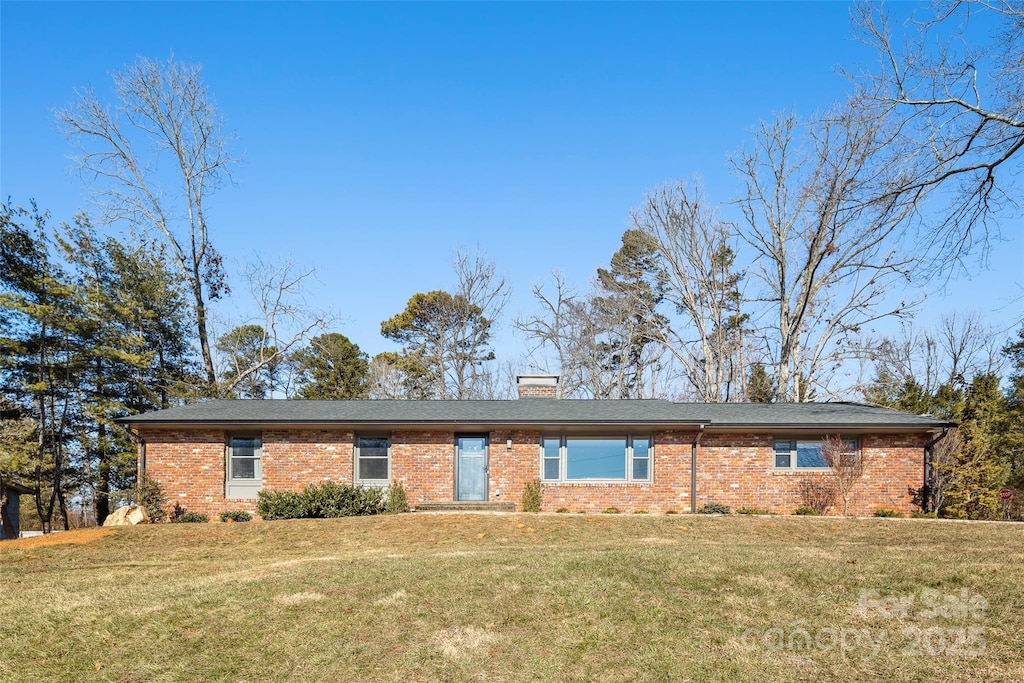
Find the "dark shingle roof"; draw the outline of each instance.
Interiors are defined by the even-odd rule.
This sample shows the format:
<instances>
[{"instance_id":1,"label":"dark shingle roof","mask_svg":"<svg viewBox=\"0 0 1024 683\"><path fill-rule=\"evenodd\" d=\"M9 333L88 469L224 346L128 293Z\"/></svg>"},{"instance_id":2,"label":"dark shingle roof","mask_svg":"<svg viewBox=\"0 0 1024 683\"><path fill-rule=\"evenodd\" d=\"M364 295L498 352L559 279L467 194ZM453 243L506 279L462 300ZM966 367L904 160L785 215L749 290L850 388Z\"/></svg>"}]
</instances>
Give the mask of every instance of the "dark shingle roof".
<instances>
[{"instance_id":1,"label":"dark shingle roof","mask_svg":"<svg viewBox=\"0 0 1024 683\"><path fill-rule=\"evenodd\" d=\"M459 401L411 401L389 400L337 401L276 400L213 400L124 418L121 422L140 425L223 424L337 424L356 425L461 424L465 425L676 424L704 424L714 428L815 428L838 427L914 428L925 429L950 426L946 421L857 403L752 404L748 403L675 403L665 400L593 400L532 398L506 401L467 400Z\"/></svg>"}]
</instances>

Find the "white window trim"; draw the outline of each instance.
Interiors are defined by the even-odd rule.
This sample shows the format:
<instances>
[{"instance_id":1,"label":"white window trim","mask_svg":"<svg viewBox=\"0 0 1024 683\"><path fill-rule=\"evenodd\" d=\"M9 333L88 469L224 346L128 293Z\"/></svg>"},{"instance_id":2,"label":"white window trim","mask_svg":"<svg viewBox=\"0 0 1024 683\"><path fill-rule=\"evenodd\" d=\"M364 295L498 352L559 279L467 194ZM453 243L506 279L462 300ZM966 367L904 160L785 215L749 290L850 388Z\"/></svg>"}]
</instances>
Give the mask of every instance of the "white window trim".
<instances>
[{"instance_id":1,"label":"white window trim","mask_svg":"<svg viewBox=\"0 0 1024 683\"><path fill-rule=\"evenodd\" d=\"M543 483L558 484L650 484L654 482L655 443L653 435L641 433L633 434L594 435L593 434L568 435L564 434L542 434L538 445L539 457L540 478ZM570 437L583 439L590 438L624 438L626 442L625 455L625 464L626 474L625 478L591 478L571 479L567 477L567 441ZM648 477L641 479L633 478L633 442L635 438L648 440L648 457L639 459L648 461ZM545 454L544 439L559 439L559 479L545 479Z\"/></svg>"},{"instance_id":2,"label":"white window trim","mask_svg":"<svg viewBox=\"0 0 1024 683\"><path fill-rule=\"evenodd\" d=\"M820 443L828 435L824 434L815 436L773 436L771 461L773 470L779 472L831 472L833 468L827 465L823 467L798 467L797 441L812 441ZM790 441L790 465L786 467L778 466L776 460L776 453L775 444L782 441ZM858 451L862 449L861 439L859 435L838 434L845 440L854 442Z\"/></svg>"},{"instance_id":3,"label":"white window trim","mask_svg":"<svg viewBox=\"0 0 1024 683\"><path fill-rule=\"evenodd\" d=\"M355 435L353 445L353 483L357 485L386 488L390 485L392 474L392 439L390 434L381 434L366 433ZM363 479L359 477L360 469L360 451L359 444L361 439L386 439L387 443L387 453L386 457L387 465L387 479Z\"/></svg>"}]
</instances>

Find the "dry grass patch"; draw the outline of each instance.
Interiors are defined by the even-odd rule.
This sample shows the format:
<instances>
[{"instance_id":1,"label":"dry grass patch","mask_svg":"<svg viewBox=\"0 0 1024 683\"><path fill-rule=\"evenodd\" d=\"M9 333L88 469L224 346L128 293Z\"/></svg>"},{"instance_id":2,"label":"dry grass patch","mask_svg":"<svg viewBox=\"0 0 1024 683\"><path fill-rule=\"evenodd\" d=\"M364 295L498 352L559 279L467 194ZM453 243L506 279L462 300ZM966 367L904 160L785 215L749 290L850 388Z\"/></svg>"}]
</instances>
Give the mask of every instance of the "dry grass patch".
<instances>
[{"instance_id":1,"label":"dry grass patch","mask_svg":"<svg viewBox=\"0 0 1024 683\"><path fill-rule=\"evenodd\" d=\"M83 545L93 543L104 537L114 533L112 528L95 527L70 531L65 531L44 535L11 540L0 543L0 551L16 549L23 550L66 544L75 545Z\"/></svg>"},{"instance_id":2,"label":"dry grass patch","mask_svg":"<svg viewBox=\"0 0 1024 683\"><path fill-rule=\"evenodd\" d=\"M0 680L223 681L305 680L402 681L836 680L841 681L1024 680L1024 589L1018 575L1024 555L1024 528L1018 525L987 525L790 518L508 515L401 515L379 517L221 525L168 525L111 530L87 544L25 547L21 542L0 543L0 623L4 627ZM961 598L986 602L972 614L930 609ZM914 604L903 614L889 613L886 600L910 600ZM956 639L977 630L973 650Z\"/></svg>"}]
</instances>

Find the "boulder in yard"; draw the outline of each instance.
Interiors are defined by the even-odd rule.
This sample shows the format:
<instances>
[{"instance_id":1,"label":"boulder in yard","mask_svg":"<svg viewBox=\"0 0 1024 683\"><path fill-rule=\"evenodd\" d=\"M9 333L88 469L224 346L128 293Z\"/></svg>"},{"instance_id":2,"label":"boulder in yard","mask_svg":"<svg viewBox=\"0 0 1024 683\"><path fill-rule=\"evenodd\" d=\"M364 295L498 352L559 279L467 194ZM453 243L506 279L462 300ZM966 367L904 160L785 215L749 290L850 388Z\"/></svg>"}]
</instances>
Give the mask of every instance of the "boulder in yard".
<instances>
[{"instance_id":1,"label":"boulder in yard","mask_svg":"<svg viewBox=\"0 0 1024 683\"><path fill-rule=\"evenodd\" d=\"M104 522L103 526L126 526L150 523L150 518L145 508L141 506L128 505L119 508L109 515Z\"/></svg>"}]
</instances>

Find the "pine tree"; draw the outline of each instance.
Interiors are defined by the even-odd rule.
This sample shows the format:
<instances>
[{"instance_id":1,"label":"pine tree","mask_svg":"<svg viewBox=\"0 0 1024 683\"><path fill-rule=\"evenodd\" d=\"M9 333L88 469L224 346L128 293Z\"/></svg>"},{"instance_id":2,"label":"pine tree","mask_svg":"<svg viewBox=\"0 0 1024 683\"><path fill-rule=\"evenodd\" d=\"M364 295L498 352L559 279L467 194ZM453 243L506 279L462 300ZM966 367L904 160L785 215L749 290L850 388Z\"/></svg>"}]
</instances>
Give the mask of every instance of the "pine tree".
<instances>
[{"instance_id":1,"label":"pine tree","mask_svg":"<svg viewBox=\"0 0 1024 683\"><path fill-rule=\"evenodd\" d=\"M1024 490L1024 327L1018 333L1018 338L1003 348L1003 352L1010 360L1012 369L1005 395L1005 409L997 428L997 443L1007 462L1009 469L1009 484L1019 490Z\"/></svg>"},{"instance_id":2,"label":"pine tree","mask_svg":"<svg viewBox=\"0 0 1024 683\"><path fill-rule=\"evenodd\" d=\"M64 528L68 528L64 478L69 464L69 451L80 412L77 378L81 370L82 331L87 322L68 276L49 256L48 213L41 212L33 202L30 209L3 205L0 209L0 304L5 324L0 341L0 375L5 396L17 403L35 423L37 440L30 467L37 511L45 533L50 531L55 510L61 518Z\"/></svg>"},{"instance_id":3,"label":"pine tree","mask_svg":"<svg viewBox=\"0 0 1024 683\"><path fill-rule=\"evenodd\" d=\"M598 283L603 293L595 299L596 310L600 312L605 327L610 333L610 338L602 343L599 348L604 360L605 369L621 378L617 394L623 398L641 398L649 396L653 388L648 383L649 365L658 361L650 359L646 351L651 345L665 340L664 330L668 319L657 310L665 298L666 278L657 257L656 244L648 233L631 228L622 234L622 245L612 256L609 269L600 268L597 272Z\"/></svg>"},{"instance_id":4,"label":"pine tree","mask_svg":"<svg viewBox=\"0 0 1024 683\"><path fill-rule=\"evenodd\" d=\"M958 518L979 519L996 516L999 512L998 490L1007 482L1008 469L1006 460L996 447L995 433L1003 408L1003 397L999 389L999 378L992 373L976 376L967 387L956 388L945 385L941 387L936 398L936 404L942 416L959 423L960 448L948 454L945 459L934 462L934 466L946 482L942 506L938 511L941 516Z\"/></svg>"},{"instance_id":5,"label":"pine tree","mask_svg":"<svg viewBox=\"0 0 1024 683\"><path fill-rule=\"evenodd\" d=\"M294 354L292 359L299 377L299 399L345 399L366 398L369 368L368 356L345 336L339 333L328 333L313 338L307 347Z\"/></svg>"},{"instance_id":6,"label":"pine tree","mask_svg":"<svg viewBox=\"0 0 1024 683\"><path fill-rule=\"evenodd\" d=\"M774 401L776 394L776 383L762 363L754 363L751 367L747 378L745 399L750 402L765 403L770 403Z\"/></svg>"},{"instance_id":7,"label":"pine tree","mask_svg":"<svg viewBox=\"0 0 1024 683\"><path fill-rule=\"evenodd\" d=\"M169 405L169 389L183 381L189 351L186 339L187 306L182 288L171 278L164 257L141 241L132 247L113 237L99 238L87 217L79 215L72 226L63 225L56 239L62 258L72 266L75 295L85 316L82 324L78 379L82 403L81 424L77 429L84 486L90 487L96 508L97 523L101 524L109 513L112 493L130 490L136 478L135 447L127 432L114 422L118 418Z\"/></svg>"},{"instance_id":8,"label":"pine tree","mask_svg":"<svg viewBox=\"0 0 1024 683\"><path fill-rule=\"evenodd\" d=\"M430 398L443 399L472 399L476 390L474 369L496 357L490 347L492 320L486 317L482 308L470 302L466 297L441 290L426 293L417 293L410 298L404 310L381 323L381 335L404 346L401 357L415 360L415 365L429 378Z\"/></svg>"}]
</instances>

